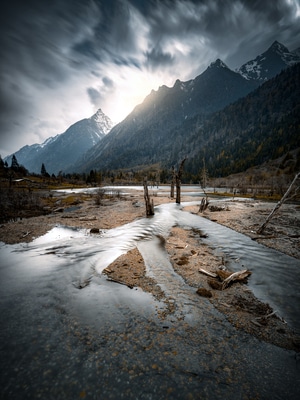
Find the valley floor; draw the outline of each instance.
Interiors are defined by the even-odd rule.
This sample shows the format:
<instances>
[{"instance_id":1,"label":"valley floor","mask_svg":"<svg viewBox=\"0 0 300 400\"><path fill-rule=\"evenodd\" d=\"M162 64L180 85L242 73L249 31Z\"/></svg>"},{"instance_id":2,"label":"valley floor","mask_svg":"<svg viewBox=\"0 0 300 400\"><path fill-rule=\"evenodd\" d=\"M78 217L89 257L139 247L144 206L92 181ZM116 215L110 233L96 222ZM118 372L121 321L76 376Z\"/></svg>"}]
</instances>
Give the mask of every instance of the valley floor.
<instances>
[{"instance_id":1,"label":"valley floor","mask_svg":"<svg viewBox=\"0 0 300 400\"><path fill-rule=\"evenodd\" d=\"M266 304L261 303L251 292L244 283L234 283L225 290L215 290L209 285L207 276L199 272L200 268L214 273L223 262L208 245L200 242L197 234L179 227L173 227L169 237L161 241L168 253L174 269L195 291L199 288L205 289L204 294L217 309L227 317L228 321L237 328L245 331L263 341L269 342L280 347L300 351L300 338L276 313L272 314L273 310ZM10 244L28 242L44 234L56 225L61 225L85 229L88 234L101 234L101 230L111 229L146 216L143 195L133 192L128 197L104 200L101 205L96 205L93 198L85 199L79 194L76 207L68 212L58 208L50 214L7 223L0 226L0 241ZM267 227L263 235L257 235L256 230L263 223L275 204L264 202L248 200L226 201L217 201L210 199L210 206L216 204L217 211L206 210L201 215L211 220L240 232L265 245L296 258L300 259L299 233L300 219L299 206L287 204L283 206ZM169 302L159 285L146 275L146 268L143 260L137 248L118 258L103 271L108 278L130 287L137 286L165 302L166 307L159 317L164 319L166 315L174 313L174 304ZM153 198L154 206L173 201L166 196ZM185 207L186 212L198 214L199 206L194 206ZM194 201L193 197L185 200Z\"/></svg>"}]
</instances>

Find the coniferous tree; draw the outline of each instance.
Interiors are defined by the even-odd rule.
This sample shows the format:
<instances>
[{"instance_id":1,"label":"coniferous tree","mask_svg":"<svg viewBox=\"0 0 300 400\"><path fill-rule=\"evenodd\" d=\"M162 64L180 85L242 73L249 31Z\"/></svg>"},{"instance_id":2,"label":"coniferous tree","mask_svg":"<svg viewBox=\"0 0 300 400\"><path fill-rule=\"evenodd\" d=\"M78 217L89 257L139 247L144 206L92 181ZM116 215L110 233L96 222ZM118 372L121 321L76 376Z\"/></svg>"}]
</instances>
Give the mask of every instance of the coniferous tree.
<instances>
[{"instance_id":1,"label":"coniferous tree","mask_svg":"<svg viewBox=\"0 0 300 400\"><path fill-rule=\"evenodd\" d=\"M15 155L13 155L12 158L11 165L11 169L15 171L18 171L20 167L19 164Z\"/></svg>"},{"instance_id":2,"label":"coniferous tree","mask_svg":"<svg viewBox=\"0 0 300 400\"><path fill-rule=\"evenodd\" d=\"M42 163L41 170L41 175L43 176L47 176L48 174L46 170L46 168L44 164L45 163Z\"/></svg>"}]
</instances>

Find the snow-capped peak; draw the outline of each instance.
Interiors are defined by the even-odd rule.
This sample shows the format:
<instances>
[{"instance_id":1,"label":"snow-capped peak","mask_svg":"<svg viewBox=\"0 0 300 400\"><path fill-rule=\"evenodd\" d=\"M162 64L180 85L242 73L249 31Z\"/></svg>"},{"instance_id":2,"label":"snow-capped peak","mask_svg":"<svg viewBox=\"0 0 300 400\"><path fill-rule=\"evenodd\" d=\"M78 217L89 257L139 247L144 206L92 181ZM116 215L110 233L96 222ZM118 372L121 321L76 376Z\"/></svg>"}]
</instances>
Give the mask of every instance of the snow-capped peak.
<instances>
[{"instance_id":1,"label":"snow-capped peak","mask_svg":"<svg viewBox=\"0 0 300 400\"><path fill-rule=\"evenodd\" d=\"M240 67L237 71L245 78L249 80L264 81L269 79L277 75L283 69L296 63L300 61L299 55L295 52L291 52L283 45L276 40L265 52L259 55L253 60L249 61Z\"/></svg>"},{"instance_id":2,"label":"snow-capped peak","mask_svg":"<svg viewBox=\"0 0 300 400\"><path fill-rule=\"evenodd\" d=\"M98 109L96 113L90 118L95 121L104 134L106 134L111 130L114 125L113 123L107 115L105 115L101 109Z\"/></svg>"}]
</instances>

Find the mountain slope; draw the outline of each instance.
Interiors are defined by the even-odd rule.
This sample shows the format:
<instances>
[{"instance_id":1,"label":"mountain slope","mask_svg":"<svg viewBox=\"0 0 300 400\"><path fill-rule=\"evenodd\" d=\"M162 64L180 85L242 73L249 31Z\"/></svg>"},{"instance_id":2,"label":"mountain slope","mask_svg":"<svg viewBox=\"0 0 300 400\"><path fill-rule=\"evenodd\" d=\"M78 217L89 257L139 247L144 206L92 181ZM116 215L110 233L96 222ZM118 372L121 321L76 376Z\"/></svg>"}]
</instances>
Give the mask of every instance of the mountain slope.
<instances>
[{"instance_id":1,"label":"mountain slope","mask_svg":"<svg viewBox=\"0 0 300 400\"><path fill-rule=\"evenodd\" d=\"M263 82L274 77L278 74L284 69L295 64L296 63L300 62L300 55L298 52L299 49L291 52L283 45L276 41L270 46L270 47L267 51L258 56L253 60L249 61L241 66L237 71L245 78L249 80L255 80L253 81Z\"/></svg>"},{"instance_id":2,"label":"mountain slope","mask_svg":"<svg viewBox=\"0 0 300 400\"><path fill-rule=\"evenodd\" d=\"M161 159L158 150L161 142L165 142L174 128L180 125L187 119L196 115L204 116L221 109L252 91L259 84L245 80L240 74L230 70L220 59L213 63L200 75L194 79L187 82L176 81L175 85L171 88L164 86L160 87L158 91L152 91L148 97L129 114L125 120L113 128L109 134L99 143L86 153L82 159L70 168L70 172L75 171L88 171L92 169L115 168L126 168L138 165L151 164Z\"/></svg>"},{"instance_id":3,"label":"mountain slope","mask_svg":"<svg viewBox=\"0 0 300 400\"><path fill-rule=\"evenodd\" d=\"M282 72L277 76L264 84L244 98L209 117L200 127L198 121L194 119L181 126L177 132L173 132L174 138L174 145L170 154L180 154L182 147L175 140L189 130L190 134L186 136L184 154L188 156L185 168L192 174L198 174L203 165L203 159L206 159L206 166L212 176L223 176L242 171L250 167L276 158L289 151L300 147L300 64L296 64ZM166 166L171 165L177 160L172 157L164 162Z\"/></svg>"},{"instance_id":4,"label":"mountain slope","mask_svg":"<svg viewBox=\"0 0 300 400\"><path fill-rule=\"evenodd\" d=\"M228 106L222 110L209 115L199 114L168 130L166 135L156 135L157 131L151 131L151 127L147 126L134 130L132 122L132 115L127 119L128 127L121 124L115 127L103 141L88 152L89 157L96 155L90 161L89 168L105 169L134 168L142 169L158 163L162 169L169 169L184 157L188 157L185 167L185 176L193 181L203 166L203 158L211 176L223 176L242 171L250 167L278 157L288 151L300 147L300 139L299 135L300 125L300 63L291 67L286 69L274 78L268 81L243 98Z\"/></svg>"},{"instance_id":5,"label":"mountain slope","mask_svg":"<svg viewBox=\"0 0 300 400\"><path fill-rule=\"evenodd\" d=\"M40 173L43 162L49 174L56 174L60 171L65 171L69 165L73 164L83 153L92 147L101 140L110 130L112 126L111 120L99 109L92 117L78 121L67 129L65 132L52 138L48 138L43 144L36 144L29 146L25 146L15 153L18 162L31 172ZM9 164L11 161L12 155L4 158Z\"/></svg>"}]
</instances>

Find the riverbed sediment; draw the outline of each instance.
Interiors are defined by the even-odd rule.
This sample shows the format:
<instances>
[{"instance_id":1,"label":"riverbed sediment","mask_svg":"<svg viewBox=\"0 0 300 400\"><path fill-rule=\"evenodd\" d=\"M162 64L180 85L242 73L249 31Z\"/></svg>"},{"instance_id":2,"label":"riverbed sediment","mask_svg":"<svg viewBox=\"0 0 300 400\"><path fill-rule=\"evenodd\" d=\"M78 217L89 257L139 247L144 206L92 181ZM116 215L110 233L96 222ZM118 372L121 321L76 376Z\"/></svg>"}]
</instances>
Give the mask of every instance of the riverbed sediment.
<instances>
[{"instance_id":1,"label":"riverbed sediment","mask_svg":"<svg viewBox=\"0 0 300 400\"><path fill-rule=\"evenodd\" d=\"M216 255L210 246L202 242L199 233L177 227L173 227L168 238L163 243L175 270L193 289L204 288L211 294L210 301L236 328L241 329L260 339L285 348L299 351L300 347L299 335L293 331L281 317L274 313L271 307L259 301L244 283L236 283L223 291L211 289L207 276L199 272L200 268L214 273L226 260ZM94 197L87 198L77 194L76 207L73 211L57 209L46 215L9 222L0 226L0 241L10 244L28 242L46 233L55 226L59 225L85 229L88 235L100 235L102 231L114 228L146 216L142 194L135 190L125 196L103 199L100 205L95 203ZM291 204L284 205L281 210L270 223L263 235L258 235L256 231L273 207L272 203L249 200L218 200L210 199L210 205L216 203L217 207L207 208L203 213L199 213L199 205L183 205L185 211L196 215L200 215L249 236L254 240L300 260L299 231L299 206ZM151 281L146 275L146 267L142 257L138 250L134 249L116 259L104 272L109 278L132 287L138 287L164 301L166 306L159 318L163 318L175 311L173 306L165 295L158 282ZM175 201L166 195L153 196L154 206ZM184 202L193 201L195 198L184 197Z\"/></svg>"},{"instance_id":2,"label":"riverbed sediment","mask_svg":"<svg viewBox=\"0 0 300 400\"><path fill-rule=\"evenodd\" d=\"M1 243L1 313L1 351L0 381L3 398L30 399L36 398L53 399L79 398L132 399L217 399L232 398L249 399L286 398L295 400L299 398L299 336L281 317L277 311L255 297L250 289L251 281L257 279L255 268L248 282L235 282L222 292L209 286L208 276L199 272L200 268L213 273L221 266L230 269L237 260L230 255L230 238L237 238L247 268L254 267L254 259L244 257L244 244L269 255L275 261L280 254L288 265L290 258L259 245L250 239L211 221L216 214L208 209L205 213L207 219L199 218L197 203L182 203L183 211L173 203L167 196L153 196L155 205L161 204L154 217L146 218L143 199L138 193L132 192L123 198L107 199L100 205L96 205L92 197L77 198L75 204L67 209L58 208L47 215L3 224L0 229L2 241L16 243L11 245ZM234 219L235 202L227 204L230 210L218 211ZM238 217L254 208L239 205ZM183 201L195 201L185 195Z\"/></svg>"}]
</instances>

